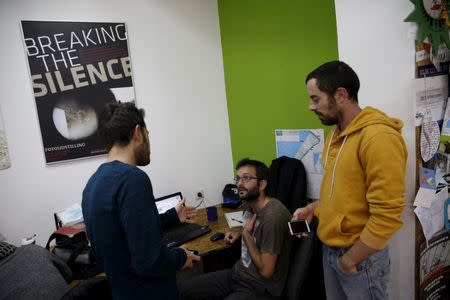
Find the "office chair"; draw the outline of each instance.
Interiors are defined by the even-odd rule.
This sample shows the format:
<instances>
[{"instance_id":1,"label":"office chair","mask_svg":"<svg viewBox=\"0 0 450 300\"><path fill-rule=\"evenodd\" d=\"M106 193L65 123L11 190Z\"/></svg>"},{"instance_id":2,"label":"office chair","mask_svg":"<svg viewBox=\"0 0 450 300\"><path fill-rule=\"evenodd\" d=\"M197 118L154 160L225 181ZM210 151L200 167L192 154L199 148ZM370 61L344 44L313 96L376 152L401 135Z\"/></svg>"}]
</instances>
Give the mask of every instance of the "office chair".
<instances>
[{"instance_id":1,"label":"office chair","mask_svg":"<svg viewBox=\"0 0 450 300\"><path fill-rule=\"evenodd\" d=\"M310 225L311 232L308 237L298 238L294 238L291 254L290 266L283 293L283 299L293 300L302 299L313 299L317 300L322 299L326 299L324 286L323 275L322 257L321 244L317 236L317 221L315 218Z\"/></svg>"},{"instance_id":2,"label":"office chair","mask_svg":"<svg viewBox=\"0 0 450 300\"><path fill-rule=\"evenodd\" d=\"M302 162L294 158L283 156L273 160L269 168L269 178L267 192L270 195L276 198L286 206L291 214L299 207L303 207L307 205L307 181L306 172Z\"/></svg>"},{"instance_id":3,"label":"office chair","mask_svg":"<svg viewBox=\"0 0 450 300\"><path fill-rule=\"evenodd\" d=\"M323 280L322 264L317 264L316 261L317 243L318 239L316 234L317 224L315 219L310 225L311 231L312 231L308 237L298 238L294 238L291 253L288 273L282 295L278 297L269 295L261 296L258 300L288 300L309 299L313 299L317 300L326 299ZM320 252L320 260L321 258L321 250Z\"/></svg>"},{"instance_id":4,"label":"office chair","mask_svg":"<svg viewBox=\"0 0 450 300\"><path fill-rule=\"evenodd\" d=\"M291 254L290 265L282 297L280 299L313 299L317 300L326 298L324 285L322 259L322 244L318 238L316 231L318 223L315 217L310 225L311 232L309 236L302 238L294 238ZM303 207L307 205L307 185L306 172L302 162L294 158L283 156L272 161L272 163L269 168L269 174L268 193L282 202L292 214L298 208Z\"/></svg>"}]
</instances>

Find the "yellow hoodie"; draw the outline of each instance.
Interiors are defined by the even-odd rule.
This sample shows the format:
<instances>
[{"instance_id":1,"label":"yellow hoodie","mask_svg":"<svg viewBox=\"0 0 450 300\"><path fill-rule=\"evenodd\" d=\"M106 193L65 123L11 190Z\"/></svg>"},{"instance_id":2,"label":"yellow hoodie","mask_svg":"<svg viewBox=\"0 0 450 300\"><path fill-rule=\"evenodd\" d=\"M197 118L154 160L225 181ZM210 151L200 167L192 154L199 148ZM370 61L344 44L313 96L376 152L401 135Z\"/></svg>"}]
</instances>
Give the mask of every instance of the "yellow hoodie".
<instances>
[{"instance_id":1,"label":"yellow hoodie","mask_svg":"<svg viewBox=\"0 0 450 300\"><path fill-rule=\"evenodd\" d=\"M328 246L343 247L348 247L352 245L359 239L365 244L374 249L380 249L384 248L392 234L402 226L401 214L404 207L404 182L407 150L400 132L403 125L401 120L387 117L384 113L371 107L367 107L361 111L340 134L336 128L329 134L325 143L326 148L322 157L325 173L322 181L320 199L314 214L319 218L318 234L321 241Z\"/></svg>"}]
</instances>

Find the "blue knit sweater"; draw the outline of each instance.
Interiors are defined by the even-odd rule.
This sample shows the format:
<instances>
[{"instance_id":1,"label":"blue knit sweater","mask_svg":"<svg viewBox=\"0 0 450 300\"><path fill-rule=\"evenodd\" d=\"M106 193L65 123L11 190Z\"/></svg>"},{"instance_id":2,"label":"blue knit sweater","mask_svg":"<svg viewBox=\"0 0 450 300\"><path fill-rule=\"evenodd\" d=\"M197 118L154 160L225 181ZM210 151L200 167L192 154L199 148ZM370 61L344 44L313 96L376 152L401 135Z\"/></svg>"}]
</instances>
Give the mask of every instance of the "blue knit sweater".
<instances>
[{"instance_id":1,"label":"blue knit sweater","mask_svg":"<svg viewBox=\"0 0 450 300\"><path fill-rule=\"evenodd\" d=\"M99 265L107 275L112 287L114 299L179 299L176 283L176 271L184 265L186 258L184 250L177 248L169 250L162 240L162 227L170 226L179 221L175 209L168 210L160 219L157 210L150 180L146 173L134 166L117 161L113 161L100 166L90 179L83 192L82 209L88 235Z\"/></svg>"}]
</instances>

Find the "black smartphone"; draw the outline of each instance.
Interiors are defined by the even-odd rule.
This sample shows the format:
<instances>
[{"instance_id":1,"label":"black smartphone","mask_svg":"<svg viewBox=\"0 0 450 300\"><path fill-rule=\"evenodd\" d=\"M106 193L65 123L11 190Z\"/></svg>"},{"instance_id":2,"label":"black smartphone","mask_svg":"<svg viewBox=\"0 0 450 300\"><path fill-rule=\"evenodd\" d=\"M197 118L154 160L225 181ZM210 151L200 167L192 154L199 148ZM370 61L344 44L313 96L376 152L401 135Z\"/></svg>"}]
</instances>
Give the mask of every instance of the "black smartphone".
<instances>
[{"instance_id":1,"label":"black smartphone","mask_svg":"<svg viewBox=\"0 0 450 300\"><path fill-rule=\"evenodd\" d=\"M302 221L288 222L288 224L291 236L292 235L296 235L302 233L311 232L308 222L305 220L300 220Z\"/></svg>"}]
</instances>

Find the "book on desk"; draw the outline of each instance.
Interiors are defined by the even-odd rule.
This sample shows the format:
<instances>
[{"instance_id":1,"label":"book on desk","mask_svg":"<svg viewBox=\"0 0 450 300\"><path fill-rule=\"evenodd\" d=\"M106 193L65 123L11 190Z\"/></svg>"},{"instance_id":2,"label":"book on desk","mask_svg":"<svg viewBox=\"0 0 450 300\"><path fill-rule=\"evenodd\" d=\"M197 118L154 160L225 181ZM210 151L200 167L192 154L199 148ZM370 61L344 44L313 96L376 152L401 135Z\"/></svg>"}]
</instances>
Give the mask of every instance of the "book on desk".
<instances>
[{"instance_id":1,"label":"book on desk","mask_svg":"<svg viewBox=\"0 0 450 300\"><path fill-rule=\"evenodd\" d=\"M239 227L243 227L243 211L237 211L235 212L225 213L225 215L229 228Z\"/></svg>"},{"instance_id":2,"label":"book on desk","mask_svg":"<svg viewBox=\"0 0 450 300\"><path fill-rule=\"evenodd\" d=\"M70 227L83 222L84 221L82 211L81 205L77 203L75 203L69 207L60 211L54 213L54 217L56 229L60 227Z\"/></svg>"}]
</instances>

